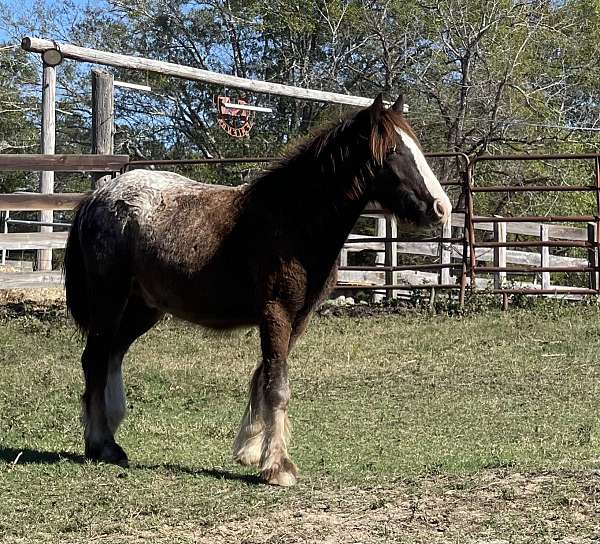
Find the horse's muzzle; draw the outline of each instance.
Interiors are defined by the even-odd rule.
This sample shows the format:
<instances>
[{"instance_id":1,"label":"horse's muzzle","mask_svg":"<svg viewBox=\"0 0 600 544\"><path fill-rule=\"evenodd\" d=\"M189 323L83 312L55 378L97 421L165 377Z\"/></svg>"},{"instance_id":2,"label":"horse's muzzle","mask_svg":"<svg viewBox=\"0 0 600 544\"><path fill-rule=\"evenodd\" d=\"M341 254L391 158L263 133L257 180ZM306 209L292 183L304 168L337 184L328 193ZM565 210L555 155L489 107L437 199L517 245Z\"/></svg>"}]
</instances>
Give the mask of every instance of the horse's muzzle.
<instances>
[{"instance_id":1,"label":"horse's muzzle","mask_svg":"<svg viewBox=\"0 0 600 544\"><path fill-rule=\"evenodd\" d=\"M433 204L433 211L438 222L444 224L448 222L452 210L452 206L448 198L442 199L441 198L435 200Z\"/></svg>"}]
</instances>

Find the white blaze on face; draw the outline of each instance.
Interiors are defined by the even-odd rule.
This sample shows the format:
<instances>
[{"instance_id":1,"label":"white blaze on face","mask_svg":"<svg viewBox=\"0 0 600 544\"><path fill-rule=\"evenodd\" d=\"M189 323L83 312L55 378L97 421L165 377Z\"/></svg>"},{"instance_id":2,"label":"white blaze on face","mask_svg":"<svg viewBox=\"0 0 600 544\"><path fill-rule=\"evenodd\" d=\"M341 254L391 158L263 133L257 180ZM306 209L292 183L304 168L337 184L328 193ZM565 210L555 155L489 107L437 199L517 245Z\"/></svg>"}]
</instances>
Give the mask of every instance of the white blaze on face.
<instances>
[{"instance_id":1,"label":"white blaze on face","mask_svg":"<svg viewBox=\"0 0 600 544\"><path fill-rule=\"evenodd\" d=\"M428 163L425 157L414 139L410 135L400 128L396 126L396 131L400 136L404 144L411 152L415 163L419 172L420 173L429 192L435 201L437 202L436 207L443 212L443 223L447 222L451 212L452 206L448 197Z\"/></svg>"}]
</instances>

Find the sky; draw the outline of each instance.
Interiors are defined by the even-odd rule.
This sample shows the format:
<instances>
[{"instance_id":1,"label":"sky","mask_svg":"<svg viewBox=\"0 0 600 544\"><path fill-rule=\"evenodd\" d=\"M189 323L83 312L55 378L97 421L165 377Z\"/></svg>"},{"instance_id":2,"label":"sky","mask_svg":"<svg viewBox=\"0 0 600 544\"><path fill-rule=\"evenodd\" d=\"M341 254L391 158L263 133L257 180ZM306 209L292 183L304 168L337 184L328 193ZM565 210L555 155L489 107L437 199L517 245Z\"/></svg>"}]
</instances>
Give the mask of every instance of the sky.
<instances>
[{"instance_id":1,"label":"sky","mask_svg":"<svg viewBox=\"0 0 600 544\"><path fill-rule=\"evenodd\" d=\"M47 26L51 22L37 19L31 15L36 12L36 6L44 5L46 12L62 12L67 5L66 14L58 18L58 22L66 24L68 23L67 19L73 19L83 12L86 6L90 6L104 4L103 0L70 0L67 2L63 2L56 0L0 0L0 41L7 42L17 45L19 45L22 32L18 31L7 23L7 20L20 20L24 27L30 27L24 33L49 38L55 37L49 35L41 29Z\"/></svg>"}]
</instances>

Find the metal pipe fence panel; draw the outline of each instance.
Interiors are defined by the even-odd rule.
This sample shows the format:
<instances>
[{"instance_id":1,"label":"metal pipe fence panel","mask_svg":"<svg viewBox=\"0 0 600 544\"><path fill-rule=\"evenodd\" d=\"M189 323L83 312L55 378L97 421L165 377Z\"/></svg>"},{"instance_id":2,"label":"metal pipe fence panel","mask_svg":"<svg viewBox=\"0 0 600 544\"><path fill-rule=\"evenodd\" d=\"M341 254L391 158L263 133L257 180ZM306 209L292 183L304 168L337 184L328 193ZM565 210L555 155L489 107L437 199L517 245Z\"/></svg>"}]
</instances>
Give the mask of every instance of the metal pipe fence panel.
<instances>
[{"instance_id":1,"label":"metal pipe fence panel","mask_svg":"<svg viewBox=\"0 0 600 544\"><path fill-rule=\"evenodd\" d=\"M369 206L363 216L377 222L376 234L351 234L343 249L339 268L343 278L336 288L342 291L361 291L383 293L392 296L416 290L453 291L462 305L467 293L477 294L483 292L507 296L519 293L529 295L600 294L600 154L512 155L483 156L472 159L462 153L427 153L428 158L456 205L452 224L436 233L415 234L405 232L378 206ZM483 165L511 163L530 164L533 160L548 164L554 161L582 162L593 163L593 183L557 184L555 179L549 179L547 184L536 183L517 185L513 182L501 185L495 178L490 184ZM498 217L481 213L480 199L495 195L568 194L593 194L595 202L591 213L580 214L554 213L549 209L537 215L526 213ZM268 164L278 159L271 157L238 157L222 159L191 159L130 161L121 169L121 173L135 168L213 166L223 165ZM569 274L587 274L590 278L588 286L550 286L550 274ZM23 205L25 210L45 205L39 195L32 194L30 203L27 195L0 195L13 208ZM541 274L543 285L539 288L530 284L505 283L507 274L511 276ZM367 251L375 255L375 263L348 264L348 256ZM62 205L64 210L74 206L76 197L55 195L52 206ZM0 248L9 224L39 226L39 222L9 218L4 224L5 234L0 233ZM366 278L376 275L371 281L343 281L344 273L352 275L361 274ZM585 252L587 258L550 254L550 249L562 252ZM588 230L567 225L558 226L551 223L588 224ZM540 248L541 254L507 249ZM27 237L28 246L47 243L33 238ZM69 223L57 222L53 226L68 226ZM488 280L491 274L497 281ZM16 242L11 238L11 248ZM6 259L6 249L1 255Z\"/></svg>"}]
</instances>

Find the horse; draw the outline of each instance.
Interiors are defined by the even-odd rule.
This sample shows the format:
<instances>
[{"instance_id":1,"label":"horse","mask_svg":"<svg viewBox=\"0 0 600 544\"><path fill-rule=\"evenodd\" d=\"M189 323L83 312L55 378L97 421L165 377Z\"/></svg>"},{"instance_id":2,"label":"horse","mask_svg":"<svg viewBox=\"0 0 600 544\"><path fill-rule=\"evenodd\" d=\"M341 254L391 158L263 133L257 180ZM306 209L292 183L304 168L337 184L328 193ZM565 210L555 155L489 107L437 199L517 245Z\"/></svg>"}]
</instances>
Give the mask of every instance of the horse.
<instances>
[{"instance_id":1,"label":"horse","mask_svg":"<svg viewBox=\"0 0 600 544\"><path fill-rule=\"evenodd\" d=\"M290 392L287 357L306 327L313 309L324 300L336 282L338 256L349 233L368 202L373 200L405 222L424 227L447 222L452 209L450 201L427 162L415 134L401 112L402 98L387 109L380 94L369 106L315 133L250 183L239 187L203 184L171 172L131 170L85 196L76 211L67 244L64 263L67 309L87 341L81 359L86 387L81 399L86 458L128 467L128 458L114 436L127 411L121 366L125 354L134 341L154 326L165 313L209 328L220 329L254 326L259 328L262 359L251 376L248 402L233 448L233 457L239 464L258 466L263 482L281 486L292 486L298 478L298 469L288 454Z\"/></svg>"}]
</instances>

